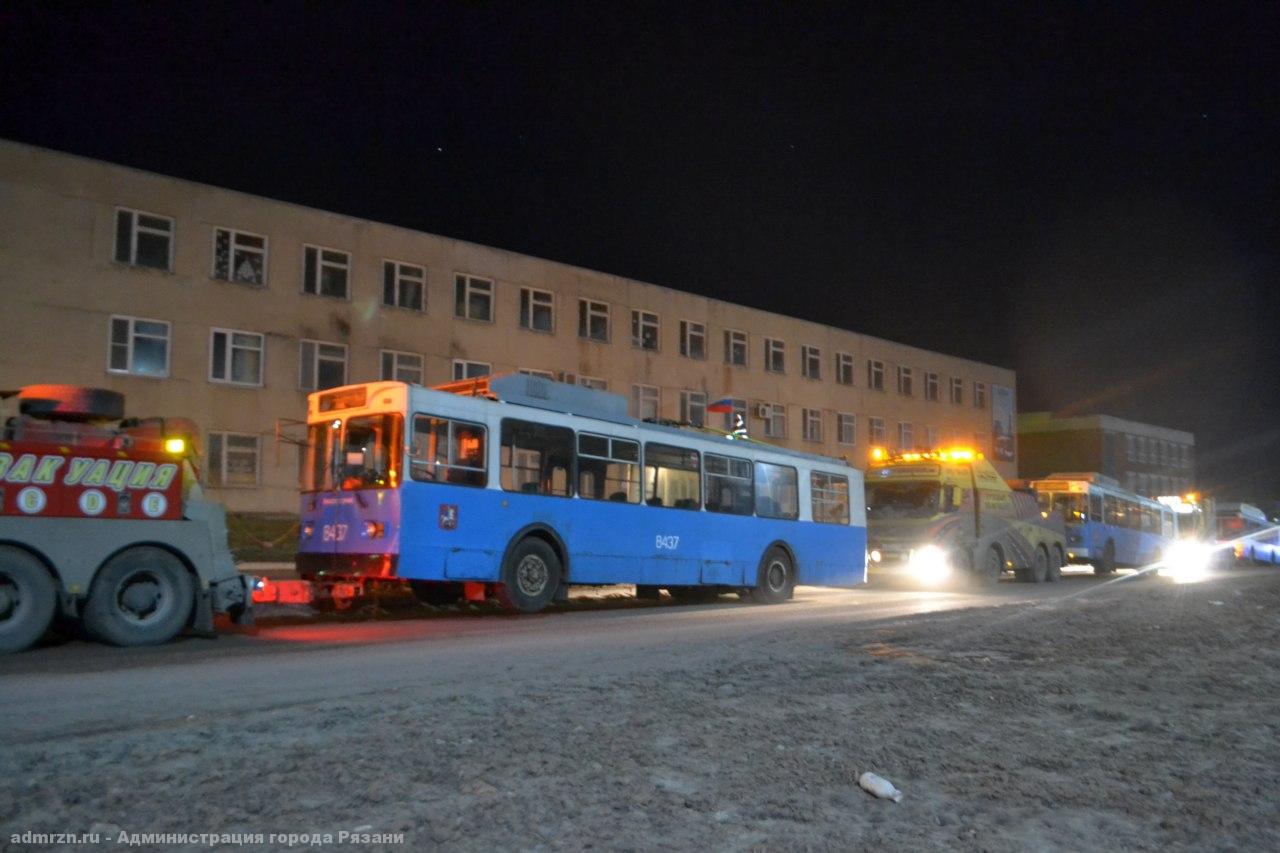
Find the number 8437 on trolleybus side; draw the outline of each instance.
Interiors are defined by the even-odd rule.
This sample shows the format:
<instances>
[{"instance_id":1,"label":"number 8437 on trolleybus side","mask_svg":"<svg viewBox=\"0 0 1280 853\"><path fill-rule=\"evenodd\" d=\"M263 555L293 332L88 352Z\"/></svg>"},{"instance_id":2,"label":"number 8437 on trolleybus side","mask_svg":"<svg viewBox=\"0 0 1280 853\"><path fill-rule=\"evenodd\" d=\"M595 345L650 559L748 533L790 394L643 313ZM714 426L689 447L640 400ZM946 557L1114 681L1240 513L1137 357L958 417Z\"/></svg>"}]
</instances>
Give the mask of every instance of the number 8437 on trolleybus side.
<instances>
[{"instance_id":1,"label":"number 8437 on trolleybus side","mask_svg":"<svg viewBox=\"0 0 1280 853\"><path fill-rule=\"evenodd\" d=\"M493 591L510 608L532 614L566 593L569 585L635 584L643 595L665 588L678 598L697 599L732 590L766 604L790 599L796 583L850 587L865 582L866 531L863 474L840 460L776 448L727 435L642 422L627 416L625 397L518 374L451 383L434 390L390 381L355 385L309 394L307 455L302 478L299 574L315 582L381 579L408 580L420 598L436 604Z\"/></svg>"}]
</instances>

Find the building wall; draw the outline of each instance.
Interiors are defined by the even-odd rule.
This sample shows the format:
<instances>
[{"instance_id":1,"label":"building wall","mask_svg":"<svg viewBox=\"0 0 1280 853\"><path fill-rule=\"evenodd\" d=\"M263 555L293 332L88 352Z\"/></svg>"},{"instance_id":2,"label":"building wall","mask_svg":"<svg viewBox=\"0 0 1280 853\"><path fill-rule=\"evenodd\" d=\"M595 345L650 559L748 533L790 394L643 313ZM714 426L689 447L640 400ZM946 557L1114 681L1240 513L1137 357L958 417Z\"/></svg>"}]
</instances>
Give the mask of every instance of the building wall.
<instances>
[{"instance_id":1,"label":"building wall","mask_svg":"<svg viewBox=\"0 0 1280 853\"><path fill-rule=\"evenodd\" d=\"M749 433L763 439L763 421L754 416L756 403L783 404L788 412L785 446L847 458L861 468L868 454L870 418L883 418L887 445L895 447L898 422L912 424L915 446L924 447L931 426L941 443L991 443L993 386L1015 387L1012 371L814 323L537 258L0 140L0 281L7 307L0 315L0 385L11 387L40 381L108 387L126 393L129 415L190 416L208 430L260 436L260 483L257 487L213 490L232 510L293 511L297 448L275 440L277 420L305 418L305 391L299 389L300 340L319 340L348 346L347 381L380 379L380 351L390 349L423 355L425 385L449 381L455 358L489 363L495 373L527 368L603 379L610 390L629 396L635 382L660 387L662 417L677 418L681 388L705 392L708 402L727 396L747 400ZM171 323L168 376L153 378L107 371L110 324L116 314ZM123 206L173 219L172 271L154 270L115 261L116 213ZM265 335L265 360L262 387L238 387L210 382L211 330L216 327ZM266 236L268 249L265 287L226 282L213 277L213 231L222 226ZM350 253L349 299L338 299L302 293L305 243ZM382 305L383 260L412 263L426 269L425 309L418 311ZM483 323L454 317L454 279L461 273L495 282L494 319ZM554 292L556 313L554 334L523 330L518 323L521 287ZM584 297L610 305L611 340L598 344L578 337L578 301ZM638 350L631 342L630 311L652 311L660 317L660 350ZM706 324L706 359L695 360L679 354L679 321ZM748 333L748 366L723 363L724 329ZM763 369L765 337L785 341L786 372L774 374ZM804 441L800 413L805 407L822 411L822 441ZM820 348L821 379L801 377L801 345ZM854 356L854 384L848 387L834 381L836 352ZM838 443L836 416L840 411L856 415L856 442ZM868 359L883 361L885 391L867 387ZM915 393L907 397L896 390L898 366L911 368ZM938 373L939 401L924 398L925 372ZM951 378L963 380L963 404L948 402ZM985 386L985 405L975 407L975 382ZM1004 475L1015 476L1017 462L996 462Z\"/></svg>"},{"instance_id":2,"label":"building wall","mask_svg":"<svg viewBox=\"0 0 1280 853\"><path fill-rule=\"evenodd\" d=\"M1149 496L1182 494L1195 489L1194 435L1187 432L1105 416L1055 417L1045 411L1021 414L1018 419L1018 441L1021 476L1028 478L1043 477L1055 472L1094 471L1113 477L1129 490Z\"/></svg>"}]
</instances>

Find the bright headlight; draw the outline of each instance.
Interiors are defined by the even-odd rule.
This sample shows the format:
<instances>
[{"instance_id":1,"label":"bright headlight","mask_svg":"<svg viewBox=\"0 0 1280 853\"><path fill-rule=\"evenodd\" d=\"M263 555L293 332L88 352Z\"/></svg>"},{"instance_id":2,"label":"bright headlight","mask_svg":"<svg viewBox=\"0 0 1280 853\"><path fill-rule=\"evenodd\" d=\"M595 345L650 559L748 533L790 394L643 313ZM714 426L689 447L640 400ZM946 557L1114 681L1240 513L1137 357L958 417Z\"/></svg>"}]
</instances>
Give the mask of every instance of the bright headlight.
<instances>
[{"instance_id":1,"label":"bright headlight","mask_svg":"<svg viewBox=\"0 0 1280 853\"><path fill-rule=\"evenodd\" d=\"M1170 549L1159 574L1172 578L1179 583L1191 583L1203 580L1208 576L1214 548L1204 542L1176 542Z\"/></svg>"},{"instance_id":2,"label":"bright headlight","mask_svg":"<svg viewBox=\"0 0 1280 853\"><path fill-rule=\"evenodd\" d=\"M947 553L936 545L926 545L911 551L908 561L908 569L915 578L925 583L940 583L950 576L952 569Z\"/></svg>"}]
</instances>

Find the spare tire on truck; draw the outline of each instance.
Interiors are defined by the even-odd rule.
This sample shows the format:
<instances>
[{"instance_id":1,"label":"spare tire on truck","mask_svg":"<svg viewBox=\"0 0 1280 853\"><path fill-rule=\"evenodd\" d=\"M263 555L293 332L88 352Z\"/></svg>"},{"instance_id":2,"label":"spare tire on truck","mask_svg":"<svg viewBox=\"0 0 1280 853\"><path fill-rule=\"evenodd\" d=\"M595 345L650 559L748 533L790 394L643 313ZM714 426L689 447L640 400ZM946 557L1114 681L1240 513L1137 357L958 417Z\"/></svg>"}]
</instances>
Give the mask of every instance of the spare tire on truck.
<instances>
[{"instance_id":1,"label":"spare tire on truck","mask_svg":"<svg viewBox=\"0 0 1280 853\"><path fill-rule=\"evenodd\" d=\"M92 420L121 420L124 416L124 397L121 393L105 389L67 385L48 384L24 386L18 393L20 414L35 418L75 421Z\"/></svg>"}]
</instances>

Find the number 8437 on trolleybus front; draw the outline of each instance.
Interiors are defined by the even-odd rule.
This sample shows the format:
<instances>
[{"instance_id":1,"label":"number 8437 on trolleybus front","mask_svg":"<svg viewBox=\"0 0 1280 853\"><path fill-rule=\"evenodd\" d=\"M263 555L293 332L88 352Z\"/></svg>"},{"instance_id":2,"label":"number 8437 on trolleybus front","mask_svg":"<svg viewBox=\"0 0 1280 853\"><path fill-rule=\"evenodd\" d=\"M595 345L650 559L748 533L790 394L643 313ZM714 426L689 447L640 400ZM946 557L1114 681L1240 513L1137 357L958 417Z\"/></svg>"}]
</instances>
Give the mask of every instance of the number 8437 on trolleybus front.
<instances>
[{"instance_id":1,"label":"number 8437 on trolleybus front","mask_svg":"<svg viewBox=\"0 0 1280 853\"><path fill-rule=\"evenodd\" d=\"M569 585L635 584L646 595L665 587L675 597L694 600L733 590L763 604L788 600L797 584L851 586L865 582L866 530L862 472L837 459L790 451L723 434L643 422L627 416L625 397L518 374L457 382L431 389L394 382L367 383L309 395L307 455L302 478L299 573L313 582L395 578L410 582L418 596L432 603L445 603L482 584L515 610L532 614L566 593Z\"/></svg>"}]
</instances>

